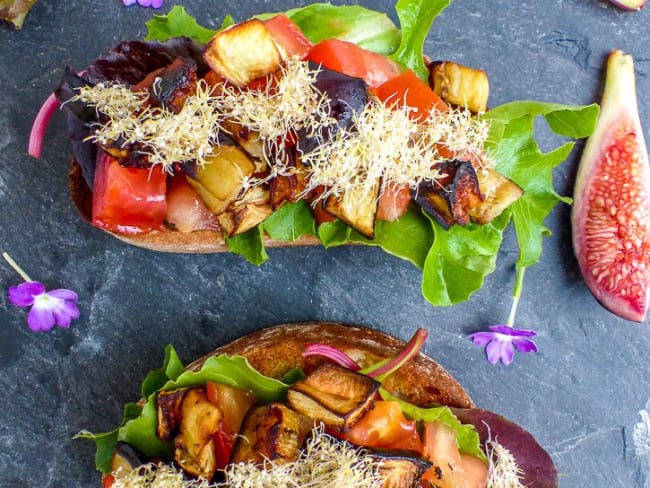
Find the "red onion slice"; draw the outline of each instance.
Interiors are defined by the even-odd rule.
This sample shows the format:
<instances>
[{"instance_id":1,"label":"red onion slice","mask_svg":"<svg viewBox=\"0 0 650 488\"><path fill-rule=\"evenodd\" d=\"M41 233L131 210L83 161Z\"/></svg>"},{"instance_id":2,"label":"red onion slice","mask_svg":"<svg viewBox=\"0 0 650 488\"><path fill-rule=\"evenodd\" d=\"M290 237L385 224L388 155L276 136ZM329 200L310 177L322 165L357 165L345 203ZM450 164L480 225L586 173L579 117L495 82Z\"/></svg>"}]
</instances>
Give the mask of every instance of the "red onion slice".
<instances>
[{"instance_id":1,"label":"red onion slice","mask_svg":"<svg viewBox=\"0 0 650 488\"><path fill-rule=\"evenodd\" d=\"M380 380L388 376L399 369L418 353L422 347L428 335L427 329L419 328L411 339L400 353L393 358L385 362L377 364L377 366L365 371L366 375Z\"/></svg>"},{"instance_id":2,"label":"red onion slice","mask_svg":"<svg viewBox=\"0 0 650 488\"><path fill-rule=\"evenodd\" d=\"M52 92L42 105L33 123L28 144L28 154L33 157L40 158L42 153L42 147L46 129L54 113L60 106L60 104Z\"/></svg>"},{"instance_id":3,"label":"red onion slice","mask_svg":"<svg viewBox=\"0 0 650 488\"><path fill-rule=\"evenodd\" d=\"M315 356L320 356L325 357L333 361L339 365L352 370L357 371L361 368L355 361L342 351L332 346L324 344L308 344L302 354L304 357Z\"/></svg>"}]
</instances>

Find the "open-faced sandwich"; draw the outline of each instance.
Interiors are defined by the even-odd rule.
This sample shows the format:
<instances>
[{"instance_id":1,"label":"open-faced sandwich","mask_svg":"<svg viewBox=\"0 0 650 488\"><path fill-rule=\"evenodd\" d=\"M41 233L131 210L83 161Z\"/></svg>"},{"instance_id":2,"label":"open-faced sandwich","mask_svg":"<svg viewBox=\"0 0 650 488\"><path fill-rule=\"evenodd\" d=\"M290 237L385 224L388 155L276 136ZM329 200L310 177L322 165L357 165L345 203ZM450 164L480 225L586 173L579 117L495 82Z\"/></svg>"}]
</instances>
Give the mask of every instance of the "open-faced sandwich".
<instances>
[{"instance_id":1,"label":"open-faced sandwich","mask_svg":"<svg viewBox=\"0 0 650 488\"><path fill-rule=\"evenodd\" d=\"M141 402L127 406L123 422L115 431L96 435L85 433L79 434L97 442L96 466L103 472L104 487L332 487L434 487L439 488L520 487L537 488L557 486L557 475L551 458L529 433L496 414L476 408L467 393L439 364L419 351L427 335L420 329L407 344L385 333L362 327L333 323L311 323L282 324L241 337L184 368L172 348L168 347L164 367L149 374L143 384Z\"/></svg>"},{"instance_id":2,"label":"open-faced sandwich","mask_svg":"<svg viewBox=\"0 0 650 488\"><path fill-rule=\"evenodd\" d=\"M229 249L258 264L266 260L265 246L321 243L327 247L351 242L379 246L425 270L423 295L435 304L451 304L466 299L493 268L505 227L514 215L526 266L539 259L545 217L560 197L553 191L550 172L570 154L571 142L550 154L542 154L533 137L533 118L544 115L553 131L568 137L584 137L590 134L598 108L530 102L515 103L488 110L489 85L486 72L450 61L426 62L422 52L423 39L435 17L449 4L448 0L402 0L396 5L401 31L383 14L359 7L316 4L279 14L266 14L214 31L202 28L180 7L149 22L149 41L124 41L82 71L68 69L55 93L38 118L30 141L30 153L38 155L48 114L60 103L67 110L74 155L69 181L73 200L82 215L94 225L132 244L155 250L179 252L213 252ZM463 284L449 284L444 265L463 270Z\"/></svg>"}]
</instances>

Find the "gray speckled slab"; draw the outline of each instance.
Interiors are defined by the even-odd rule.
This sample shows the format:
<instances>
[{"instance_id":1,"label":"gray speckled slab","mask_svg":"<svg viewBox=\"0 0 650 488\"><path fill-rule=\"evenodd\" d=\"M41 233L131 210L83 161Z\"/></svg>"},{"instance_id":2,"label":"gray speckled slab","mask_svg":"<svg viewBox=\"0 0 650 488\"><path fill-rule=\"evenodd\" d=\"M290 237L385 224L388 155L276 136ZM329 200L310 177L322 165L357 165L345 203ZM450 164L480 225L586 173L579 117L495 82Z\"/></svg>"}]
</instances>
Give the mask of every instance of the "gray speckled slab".
<instances>
[{"instance_id":1,"label":"gray speckled slab","mask_svg":"<svg viewBox=\"0 0 650 488\"><path fill-rule=\"evenodd\" d=\"M420 325L431 330L425 349L462 382L478 405L501 413L530 430L552 455L560 473L560 487L650 487L644 479L643 462L631 449L631 431L650 395L648 357L650 346L648 324L628 324L600 308L584 286L571 251L568 206L558 206L547 223L554 235L545 241L542 262L528 272L517 324L539 330L539 355L518 356L511 367L491 367L465 334L506 318L518 247L510 233L500 256L499 267L469 302L449 308L433 308L420 296L420 273L412 266L372 248L347 247L329 250L314 248L269 250L270 262L258 268L233 255L168 255L129 247L84 224L71 207L67 191L67 170L70 154L62 115L56 116L49 129L42 160L32 160L25 151L30 125L41 103L56 84L65 65L80 69L122 39L143 37L151 9L124 8L119 0L50 2L40 0L29 15L21 32L0 28L0 247L13 255L33 277L53 287L68 287L79 291L82 317L68 330L59 329L50 334L30 334L25 325L25 312L10 305L3 291L0 298L0 487L39 487L99 486L90 442L71 439L82 429L100 431L112 428L120 418L123 403L137 399L143 374L161 363L164 344L174 343L185 362L240 334L277 323L304 320L336 320L369 325L406 338ZM650 7L640 13L620 11L599 0L455 0L439 19L427 40L426 50L434 58L450 59L487 70L491 83L491 106L524 98L580 105L599 100L605 57L615 46L635 55L641 117L650 129ZM205 0L166 0L165 10L178 3L209 26L217 26L225 13L234 13L239 20L261 11L283 10L300 5L292 0L220 2ZM555 173L559 192L570 195L577 164L577 152ZM0 289L21 281L7 266L0 266ZM367 6L392 13L392 1L361 2ZM542 135L542 145L552 143L550 136Z\"/></svg>"}]
</instances>

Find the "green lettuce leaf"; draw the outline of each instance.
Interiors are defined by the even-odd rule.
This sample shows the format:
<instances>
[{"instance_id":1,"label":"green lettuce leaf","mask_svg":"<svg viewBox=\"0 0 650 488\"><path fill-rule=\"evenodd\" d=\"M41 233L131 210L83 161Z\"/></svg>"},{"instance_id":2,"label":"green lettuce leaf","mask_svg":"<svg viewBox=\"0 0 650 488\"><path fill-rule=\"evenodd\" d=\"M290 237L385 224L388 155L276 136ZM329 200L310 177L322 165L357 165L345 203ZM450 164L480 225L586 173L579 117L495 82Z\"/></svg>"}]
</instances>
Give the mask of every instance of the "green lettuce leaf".
<instances>
[{"instance_id":1,"label":"green lettuce leaf","mask_svg":"<svg viewBox=\"0 0 650 488\"><path fill-rule=\"evenodd\" d=\"M428 80L429 74L423 58L424 43L434 21L438 16L449 4L451 0L398 0L395 7L400 21L401 35L401 42L396 51L391 55L392 59L407 68L412 70L423 80Z\"/></svg>"},{"instance_id":2,"label":"green lettuce leaf","mask_svg":"<svg viewBox=\"0 0 650 488\"><path fill-rule=\"evenodd\" d=\"M457 437L457 445L459 450L476 457L487 462L487 458L481 447L481 443L479 435L473 425L465 424L461 424L449 407L444 406L428 408L421 408L408 403L394 396L383 389L380 389L380 395L384 400L395 401L399 403L404 414L412 420L427 422L439 421L453 429Z\"/></svg>"},{"instance_id":3,"label":"green lettuce leaf","mask_svg":"<svg viewBox=\"0 0 650 488\"><path fill-rule=\"evenodd\" d=\"M299 237L307 235L316 235L316 227L314 219L308 205L305 201L300 201L295 203L286 203L266 219L261 225L264 231L273 239L289 242L295 242Z\"/></svg>"},{"instance_id":4,"label":"green lettuce leaf","mask_svg":"<svg viewBox=\"0 0 650 488\"><path fill-rule=\"evenodd\" d=\"M283 400L288 387L286 383L264 376L252 367L245 358L238 356L228 356L222 355L210 357L198 371L186 371L172 346L166 346L163 366L147 375L142 386L142 392L148 392L144 405L130 403L125 407L122 421L119 427L110 432L95 434L84 432L79 433L76 437L93 440L96 444L96 455L95 460L97 469L103 473L110 473L111 457L117 442L126 442L148 457L159 457L170 460L173 452L173 444L160 441L156 436L157 416L155 397L157 391L202 385L209 381L221 383L251 391L259 401L266 403Z\"/></svg>"},{"instance_id":5,"label":"green lettuce leaf","mask_svg":"<svg viewBox=\"0 0 650 488\"><path fill-rule=\"evenodd\" d=\"M203 44L207 43L217 31L212 30L201 26L191 15L187 13L184 7L176 5L165 15L154 14L153 18L145 23L147 28L146 40L152 40L163 41L174 37L185 36Z\"/></svg>"},{"instance_id":6,"label":"green lettuce leaf","mask_svg":"<svg viewBox=\"0 0 650 488\"><path fill-rule=\"evenodd\" d=\"M230 252L241 255L250 263L256 265L260 265L268 260L268 255L265 248L263 240L264 232L262 224L255 227L243 233L233 237L226 237L226 243Z\"/></svg>"}]
</instances>

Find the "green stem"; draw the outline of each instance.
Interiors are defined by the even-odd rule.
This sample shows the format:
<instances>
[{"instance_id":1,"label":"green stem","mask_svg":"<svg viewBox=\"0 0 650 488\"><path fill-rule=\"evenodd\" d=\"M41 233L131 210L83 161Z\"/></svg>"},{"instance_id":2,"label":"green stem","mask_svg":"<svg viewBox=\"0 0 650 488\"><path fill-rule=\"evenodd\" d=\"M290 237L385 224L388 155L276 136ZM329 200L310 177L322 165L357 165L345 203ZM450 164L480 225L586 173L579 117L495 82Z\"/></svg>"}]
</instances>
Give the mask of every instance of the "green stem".
<instances>
[{"instance_id":1,"label":"green stem","mask_svg":"<svg viewBox=\"0 0 650 488\"><path fill-rule=\"evenodd\" d=\"M4 258L14 271L15 271L22 277L25 282L31 282L33 281L22 269L9 255L7 252L3 252L2 257Z\"/></svg>"},{"instance_id":2,"label":"green stem","mask_svg":"<svg viewBox=\"0 0 650 488\"><path fill-rule=\"evenodd\" d=\"M526 269L526 267L517 267L517 272L514 290L512 295L513 299L511 308L507 323L508 326L513 327L517 309L523 288L523 281Z\"/></svg>"}]
</instances>

